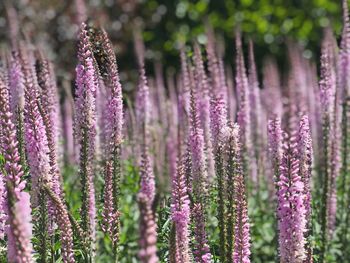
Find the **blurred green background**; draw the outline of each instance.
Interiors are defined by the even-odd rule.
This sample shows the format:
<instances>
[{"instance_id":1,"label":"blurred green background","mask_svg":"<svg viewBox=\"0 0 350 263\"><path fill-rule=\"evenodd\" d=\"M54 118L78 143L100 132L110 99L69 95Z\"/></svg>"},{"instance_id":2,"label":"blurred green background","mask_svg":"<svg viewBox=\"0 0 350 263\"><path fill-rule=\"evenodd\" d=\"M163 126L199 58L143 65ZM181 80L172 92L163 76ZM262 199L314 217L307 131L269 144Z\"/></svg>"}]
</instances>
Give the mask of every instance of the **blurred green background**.
<instances>
[{"instance_id":1,"label":"blurred green background","mask_svg":"<svg viewBox=\"0 0 350 263\"><path fill-rule=\"evenodd\" d=\"M144 41L147 49L146 56L150 60L160 60L167 67L179 67L178 49L181 43L196 40L200 43L205 43L206 39L205 32L208 24L214 27L221 49L225 48L225 58L226 62L232 63L234 50L233 39L235 26L239 25L244 34L246 42L248 37L253 39L256 45L256 53L258 62L267 55L271 54L275 56L281 61L285 54L285 44L287 39L296 41L304 47L304 56L308 58L317 57L323 29L327 27L332 27L338 36L341 29L341 1L325 0L245 0L238 1L226 0L201 0L197 1L181 0L85 0L88 13L88 17L95 23L104 27L108 32L115 46L123 79L127 78L136 67L132 42L133 38L133 32L136 26L142 28ZM75 63L75 41L77 29L76 18L76 6L74 0L3 0L0 6L0 44L6 43L9 26L6 21L6 7L13 6L17 12L20 23L20 30L26 34L32 41L45 47L62 70L61 75L73 71ZM148 67L148 71L152 71L153 67Z\"/></svg>"}]
</instances>

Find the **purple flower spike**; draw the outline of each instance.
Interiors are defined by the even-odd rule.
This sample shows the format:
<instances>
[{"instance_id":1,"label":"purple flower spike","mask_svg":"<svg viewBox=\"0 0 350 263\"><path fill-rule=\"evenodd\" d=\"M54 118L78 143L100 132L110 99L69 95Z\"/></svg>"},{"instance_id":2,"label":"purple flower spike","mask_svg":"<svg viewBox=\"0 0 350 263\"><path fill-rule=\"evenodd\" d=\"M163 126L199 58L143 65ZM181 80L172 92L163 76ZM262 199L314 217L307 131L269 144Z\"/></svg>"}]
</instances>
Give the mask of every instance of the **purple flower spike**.
<instances>
[{"instance_id":1,"label":"purple flower spike","mask_svg":"<svg viewBox=\"0 0 350 263\"><path fill-rule=\"evenodd\" d=\"M205 195L207 191L208 176L206 171L206 162L204 148L205 147L204 142L204 137L202 128L200 126L200 122L199 117L197 111L196 103L196 99L193 93L191 95L191 112L190 127L189 140L191 155L192 167L192 171L193 189L195 198L199 200L202 198L203 194Z\"/></svg>"},{"instance_id":2,"label":"purple flower spike","mask_svg":"<svg viewBox=\"0 0 350 263\"><path fill-rule=\"evenodd\" d=\"M312 223L311 220L311 181L313 158L313 152L311 134L309 124L309 118L305 115L301 118L300 122L298 138L298 147L300 164L299 165L299 173L304 184L304 191L303 191L305 211L306 229L305 236L307 239L306 249L307 251L307 260L312 258L312 247L308 239L310 235Z\"/></svg>"},{"instance_id":3,"label":"purple flower spike","mask_svg":"<svg viewBox=\"0 0 350 263\"><path fill-rule=\"evenodd\" d=\"M172 193L171 216L173 221L175 225L176 245L176 252L177 258L176 262L190 263L189 246L189 234L190 212L190 202L187 191L186 180L185 176L184 165L178 160L177 168L172 180Z\"/></svg>"},{"instance_id":4,"label":"purple flower spike","mask_svg":"<svg viewBox=\"0 0 350 263\"><path fill-rule=\"evenodd\" d=\"M36 205L36 200L39 189L41 183L52 183L51 179L49 158L48 154L49 150L45 127L43 119L38 107L38 86L34 74L33 65L30 64L30 59L28 56L26 48L22 45L20 56L23 72L25 79L24 85L25 87L25 105L24 110L25 132L26 149L32 182L32 192L34 200L34 205Z\"/></svg>"},{"instance_id":5,"label":"purple flower spike","mask_svg":"<svg viewBox=\"0 0 350 263\"><path fill-rule=\"evenodd\" d=\"M55 152L55 154L58 159L57 161L61 160L62 150L60 147L61 131L62 129L61 124L61 120L59 97L53 66L50 62L42 53L38 52L37 57L37 61L36 66L38 83L40 87L40 99L42 106L46 113L49 121L51 125L51 129L48 129L51 137L49 143L50 150Z\"/></svg>"},{"instance_id":6,"label":"purple flower spike","mask_svg":"<svg viewBox=\"0 0 350 263\"><path fill-rule=\"evenodd\" d=\"M299 164L297 142L297 138L293 136L289 138L287 134L285 134L282 159L280 169L280 173L278 181L278 190L277 194L278 200L277 216L278 220L280 258L281 262L287 262L302 263L306 256L305 247L306 241L304 235L306 231L306 211L304 203L304 184L299 173Z\"/></svg>"},{"instance_id":7,"label":"purple flower spike","mask_svg":"<svg viewBox=\"0 0 350 263\"><path fill-rule=\"evenodd\" d=\"M194 204L192 210L192 216L195 223L194 235L195 235L196 242L194 251L195 261L199 263L210 263L212 258L206 235L204 213L202 205L200 203Z\"/></svg>"},{"instance_id":8,"label":"purple flower spike","mask_svg":"<svg viewBox=\"0 0 350 263\"><path fill-rule=\"evenodd\" d=\"M113 49L112 45L109 40L106 32L104 30L102 33L103 43L108 59L106 62L107 72L107 86L110 90L110 95L107 102L107 115L106 128L106 138L108 139L107 150L107 154L113 153L113 145L117 145L121 144L122 140L123 118L123 106L122 91L122 87L120 83L118 70L117 63Z\"/></svg>"},{"instance_id":9,"label":"purple flower spike","mask_svg":"<svg viewBox=\"0 0 350 263\"><path fill-rule=\"evenodd\" d=\"M238 127L234 127L232 130L232 134L230 134L230 143L233 144L231 149L233 150L233 159L228 161L235 162L237 166L236 171L235 180L235 191L234 195L235 203L235 231L234 242L233 263L250 263L250 226L249 222L248 213L246 193L246 189L245 185L243 172L240 161L240 149L238 133L237 131Z\"/></svg>"},{"instance_id":10,"label":"purple flower spike","mask_svg":"<svg viewBox=\"0 0 350 263\"><path fill-rule=\"evenodd\" d=\"M196 258L196 262L201 262L203 263L210 262L211 256L207 242L205 226L205 213L203 205L207 195L207 187L208 179L206 171L204 148L204 140L203 131L200 126L200 121L197 112L195 95L191 92L191 122L189 138L192 166L191 174L192 176L192 185L194 200L194 206L192 209L192 216L195 226L194 232L196 243L194 253Z\"/></svg>"},{"instance_id":11,"label":"purple flower spike","mask_svg":"<svg viewBox=\"0 0 350 263\"><path fill-rule=\"evenodd\" d=\"M112 168L111 164L107 162L105 172L105 184L103 198L104 196L104 203L102 215L102 230L109 235L113 243L116 244L118 240L119 236L119 213L116 209L114 202L113 189L113 177Z\"/></svg>"},{"instance_id":12,"label":"purple flower spike","mask_svg":"<svg viewBox=\"0 0 350 263\"><path fill-rule=\"evenodd\" d=\"M225 134L227 130L227 109L226 104L223 98L222 97L218 97L213 99L212 100L210 108L211 127L211 131L213 144L214 153L214 155L217 149L224 140L226 134Z\"/></svg>"},{"instance_id":13,"label":"purple flower spike","mask_svg":"<svg viewBox=\"0 0 350 263\"><path fill-rule=\"evenodd\" d=\"M277 188L277 183L279 179L280 169L282 158L283 151L282 146L283 142L281 125L281 121L278 117L276 119L268 121L268 136L269 154L272 162L272 166L274 171L274 181L276 182L276 186Z\"/></svg>"},{"instance_id":14,"label":"purple flower spike","mask_svg":"<svg viewBox=\"0 0 350 263\"><path fill-rule=\"evenodd\" d=\"M96 215L95 200L94 180L93 176L94 172L94 165L96 146L96 91L98 87L98 79L93 56L91 49L91 45L87 30L87 27L83 22L79 35L78 55L79 61L76 71L76 86L77 84L75 107L75 134L80 146L80 171L82 186L82 206L81 210L83 230L85 230L91 243L95 240Z\"/></svg>"},{"instance_id":15,"label":"purple flower spike","mask_svg":"<svg viewBox=\"0 0 350 263\"><path fill-rule=\"evenodd\" d=\"M31 210L29 201L30 197L27 193L23 192L25 185L25 181L23 181L23 171L19 161L20 159L17 146L16 129L12 121L12 114L10 111L8 90L3 80L0 78L0 125L2 129L3 137L3 149L0 149L0 153L4 155L6 162L4 169L6 174L6 182L2 174L0 174L2 183L6 183L6 198L3 197L4 189L2 189L2 196L5 200L2 200L1 207L6 208L2 212L5 210L7 215L7 220L8 226L6 232L8 239L8 258L9 262L14 262L27 263L32 262L32 258L31 254L32 250L31 239Z\"/></svg>"},{"instance_id":16,"label":"purple flower spike","mask_svg":"<svg viewBox=\"0 0 350 263\"><path fill-rule=\"evenodd\" d=\"M5 186L4 181L5 183L5 178L3 174L1 172L0 175L0 240L4 240L5 232L5 226L7 218L5 211L6 203L6 193Z\"/></svg>"},{"instance_id":17,"label":"purple flower spike","mask_svg":"<svg viewBox=\"0 0 350 263\"><path fill-rule=\"evenodd\" d=\"M141 181L140 184L140 193L141 193L147 197L150 204L152 204L154 200L156 188L155 190L155 180L152 167L151 160L149 153L148 147L145 145L143 147L143 152L141 157L140 174Z\"/></svg>"},{"instance_id":18,"label":"purple flower spike","mask_svg":"<svg viewBox=\"0 0 350 263\"><path fill-rule=\"evenodd\" d=\"M304 184L304 195L305 199L304 203L306 212L306 219L308 223L311 218L311 185L312 165L313 153L311 136L310 132L309 121L308 117L305 115L301 118L300 125L298 143L299 158L300 162L299 166L301 178Z\"/></svg>"}]
</instances>

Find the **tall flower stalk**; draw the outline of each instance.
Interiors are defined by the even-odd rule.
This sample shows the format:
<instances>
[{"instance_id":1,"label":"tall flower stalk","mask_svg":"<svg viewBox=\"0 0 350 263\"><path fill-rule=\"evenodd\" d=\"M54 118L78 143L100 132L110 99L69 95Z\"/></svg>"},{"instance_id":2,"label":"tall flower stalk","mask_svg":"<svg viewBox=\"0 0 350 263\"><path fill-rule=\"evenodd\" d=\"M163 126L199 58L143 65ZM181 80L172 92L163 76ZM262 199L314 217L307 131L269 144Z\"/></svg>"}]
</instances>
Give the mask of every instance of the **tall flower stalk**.
<instances>
[{"instance_id":1,"label":"tall flower stalk","mask_svg":"<svg viewBox=\"0 0 350 263\"><path fill-rule=\"evenodd\" d=\"M311 198L312 200L311 191L311 180L313 160L313 152L311 135L310 130L308 117L305 114L300 121L300 126L298 136L298 141L299 161L300 159L299 168L299 172L304 185L304 189L303 191L305 211L306 229L305 233L306 241L306 250L307 255L306 262L312 262L312 246L310 238L312 233L311 214Z\"/></svg>"},{"instance_id":2,"label":"tall flower stalk","mask_svg":"<svg viewBox=\"0 0 350 263\"><path fill-rule=\"evenodd\" d=\"M279 237L279 249L281 262L287 262L302 263L305 259L306 255L305 250L305 239L304 234L306 230L306 211L304 201L304 185L300 173L300 163L297 145L297 137L292 133L291 137L286 132L284 135L283 152L280 169L280 173L277 185L278 189L277 195L278 203L277 213Z\"/></svg>"},{"instance_id":3,"label":"tall flower stalk","mask_svg":"<svg viewBox=\"0 0 350 263\"><path fill-rule=\"evenodd\" d=\"M104 115L102 119L102 131L104 136L102 154L103 155L105 184L104 187L104 203L102 215L102 230L109 236L112 241L113 247L113 254L116 262L118 259L119 225L119 203L121 166L121 146L123 137L122 133L123 125L123 110L122 89L119 78L117 63L112 44L108 38L107 34L104 30L90 27L89 31L93 49L94 57L98 66L100 75L106 88L105 100L102 100L102 111Z\"/></svg>"},{"instance_id":4,"label":"tall flower stalk","mask_svg":"<svg viewBox=\"0 0 350 263\"><path fill-rule=\"evenodd\" d=\"M212 137L213 151L215 163L215 169L217 188L217 217L219 222L220 240L220 257L222 262L226 262L226 227L226 209L225 205L227 196L225 193L227 187L225 183L225 153L224 146L227 133L228 129L227 124L227 107L222 95L218 94L217 97L213 98L210 105L211 131Z\"/></svg>"},{"instance_id":5,"label":"tall flower stalk","mask_svg":"<svg viewBox=\"0 0 350 263\"><path fill-rule=\"evenodd\" d=\"M32 255L32 248L31 239L32 233L31 216L30 197L28 193L24 192L25 184L26 184L22 177L24 173L21 166L16 135L16 128L12 121L12 114L10 111L8 90L2 78L0 80L0 122L3 135L3 149L0 149L5 158L5 166L1 168L1 176L5 175L4 179L6 187L6 196L3 205L7 212L7 222L8 226L6 232L8 243L8 261L11 262L28 263L33 262Z\"/></svg>"},{"instance_id":6,"label":"tall flower stalk","mask_svg":"<svg viewBox=\"0 0 350 263\"><path fill-rule=\"evenodd\" d=\"M39 226L41 235L40 256L44 261L46 257L46 250L44 249L47 245L46 236L44 232L49 231L50 236L53 238L53 222L57 222L61 233L60 237L62 242L62 257L64 262L74 262L73 253L73 236L66 230L71 229L69 222L61 225L58 221L62 215L61 212L53 202L45 198L45 196L42 192L42 188L46 186L53 190L60 198L62 194L60 173L58 169L58 162L56 158L56 151L51 120L46 112L48 109L42 107L41 102L38 100L39 88L35 78L35 72L31 63L30 55L24 46L21 46L21 51L20 55L25 79L24 83L25 87L25 105L24 109L25 125L25 131L28 161L32 180L32 194L35 208L39 203L39 216L38 221L44 224ZM46 210L42 208L48 206L49 221L46 230L45 226L45 216ZM67 213L66 207L65 212Z\"/></svg>"},{"instance_id":7,"label":"tall flower stalk","mask_svg":"<svg viewBox=\"0 0 350 263\"><path fill-rule=\"evenodd\" d=\"M172 177L172 194L171 217L175 226L175 247L176 251L175 255L175 262L179 262L188 263L190 262L189 235L190 213L190 202L189 197L187 191L185 174L184 167L182 160L178 160L177 165L176 173Z\"/></svg>"},{"instance_id":8,"label":"tall flower stalk","mask_svg":"<svg viewBox=\"0 0 350 263\"><path fill-rule=\"evenodd\" d=\"M61 159L62 150L60 149L61 129L61 119L59 98L53 66L51 62L41 53L43 52L37 52L36 57L37 57L36 64L36 70L37 78L40 89L40 100L42 107L47 113L49 120L51 124L51 128L47 129L47 133L50 133L50 137L49 142L50 152L55 152L55 161L58 166L58 162L62 160ZM56 178L59 180L61 178ZM49 158L52 159L52 157Z\"/></svg>"},{"instance_id":9,"label":"tall flower stalk","mask_svg":"<svg viewBox=\"0 0 350 263\"><path fill-rule=\"evenodd\" d=\"M5 227L7 216L5 211L6 197L5 178L5 177L0 171L0 240L4 240L5 234ZM1 153L2 151L2 150L0 151Z\"/></svg>"},{"instance_id":10,"label":"tall flower stalk","mask_svg":"<svg viewBox=\"0 0 350 263\"><path fill-rule=\"evenodd\" d=\"M206 230L205 205L207 201L207 186L208 180L206 170L204 148L204 141L203 130L201 129L199 117L197 111L197 105L195 97L192 91L191 96L191 112L189 140L191 156L192 167L191 167L193 199L194 199L191 213L194 224L194 232L195 240L194 251L193 253L197 262L206 263L211 261L211 256L208 244Z\"/></svg>"},{"instance_id":11,"label":"tall flower stalk","mask_svg":"<svg viewBox=\"0 0 350 263\"><path fill-rule=\"evenodd\" d=\"M235 231L234 242L233 263L250 263L250 226L249 222L246 192L245 182L242 167L240 161L240 146L238 133L233 128L233 132L230 136L230 145L231 157L228 161L234 163L235 183L235 192L234 196L235 204Z\"/></svg>"},{"instance_id":12,"label":"tall flower stalk","mask_svg":"<svg viewBox=\"0 0 350 263\"><path fill-rule=\"evenodd\" d=\"M79 171L81 180L82 190L81 224L84 231L89 242L89 247L84 248L87 260L91 261L94 254L94 246L96 226L96 210L95 206L94 171L95 144L96 136L96 91L98 87L98 83L96 69L86 25L83 23L80 30L79 37L78 54L79 64L76 69L76 90L75 113L75 133L80 149L80 158Z\"/></svg>"},{"instance_id":13,"label":"tall flower stalk","mask_svg":"<svg viewBox=\"0 0 350 263\"><path fill-rule=\"evenodd\" d=\"M281 122L280 118L276 117L275 119L268 121L268 146L269 158L271 159L271 163L273 175L273 180L269 180L274 182L274 188L276 194L278 191L278 183L280 174L280 170L282 161L283 147L282 149L283 141L283 132L281 126ZM278 219L274 221L274 225L277 229L277 234L273 237L276 245L276 250L279 250L278 238L279 234L278 233ZM279 258L279 251L276 252L276 258ZM277 207L276 204L276 214L278 218Z\"/></svg>"}]
</instances>

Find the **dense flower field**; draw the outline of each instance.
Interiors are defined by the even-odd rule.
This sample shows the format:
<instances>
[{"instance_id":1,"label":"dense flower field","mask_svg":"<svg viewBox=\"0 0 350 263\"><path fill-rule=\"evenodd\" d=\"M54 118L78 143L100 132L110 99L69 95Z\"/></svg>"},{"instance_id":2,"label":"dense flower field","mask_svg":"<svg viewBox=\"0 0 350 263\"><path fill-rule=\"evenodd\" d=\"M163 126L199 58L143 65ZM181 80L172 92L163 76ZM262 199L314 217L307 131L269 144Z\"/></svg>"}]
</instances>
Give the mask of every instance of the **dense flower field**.
<instances>
[{"instance_id":1,"label":"dense flower field","mask_svg":"<svg viewBox=\"0 0 350 263\"><path fill-rule=\"evenodd\" d=\"M125 96L119 76L114 48L104 29L87 21L82 7L78 17L81 23L77 36L75 81L72 87L56 82L54 61L49 60L43 47L35 45L24 35L10 29L8 48L1 49L0 82L0 262L20 263L37 262L132 262L153 263L158 262L185 263L232 262L237 263L260 262L303 263L350 262L350 104L350 27L347 1L343 1L343 29L339 43L330 28L324 31L319 62L304 58L300 47L290 42L287 49L289 69L283 73L272 58L265 59L261 67L256 66L253 40L244 42L238 27L235 32L234 70L224 63L224 53L212 30L208 28L205 46L196 42L180 47L179 59L181 66L179 72L164 74L162 65L157 63L151 75L146 62L144 44L140 30L135 27L134 46L139 72L136 93L132 96ZM15 29L16 19L10 16L11 29Z\"/></svg>"}]
</instances>

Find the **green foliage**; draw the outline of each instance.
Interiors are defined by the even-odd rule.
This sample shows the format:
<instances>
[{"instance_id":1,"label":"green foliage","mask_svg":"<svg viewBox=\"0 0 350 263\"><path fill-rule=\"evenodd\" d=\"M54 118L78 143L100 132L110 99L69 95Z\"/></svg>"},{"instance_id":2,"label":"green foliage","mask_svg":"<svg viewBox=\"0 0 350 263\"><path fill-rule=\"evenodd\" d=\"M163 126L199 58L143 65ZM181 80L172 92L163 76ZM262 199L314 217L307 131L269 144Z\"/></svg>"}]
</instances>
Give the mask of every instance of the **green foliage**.
<instances>
[{"instance_id":1,"label":"green foliage","mask_svg":"<svg viewBox=\"0 0 350 263\"><path fill-rule=\"evenodd\" d=\"M252 246L251 249L252 257L250 261L260 263L270 263L274 262L277 257L277 242L278 242L276 234L277 228L277 223L275 219L275 205L269 194L265 188L261 188L259 192L259 198L252 196L248 199L248 209L251 227L251 242Z\"/></svg>"},{"instance_id":2,"label":"green foliage","mask_svg":"<svg viewBox=\"0 0 350 263\"><path fill-rule=\"evenodd\" d=\"M305 46L304 56L308 57L317 54L322 35L323 29L331 26L339 36L341 28L341 3L328 0L303 0L299 1L287 0L266 0L256 1L248 0L234 1L226 0L222 1L206 0L192 1L188 0L166 1L152 0L143 2L141 15L144 19L145 30L143 35L146 45L157 51L153 56L157 57L162 53L168 58L177 59L178 48L182 43L195 40L201 43L206 43L205 33L209 25L222 36L222 45L233 46L234 29L238 27L243 31L244 35L253 39L257 47L257 57L260 58L265 55L271 53L278 56L284 56L286 40L294 40ZM160 21L149 22L161 11L158 10L165 10L166 14L160 17ZM233 54L229 53L226 57L231 63Z\"/></svg>"}]
</instances>

